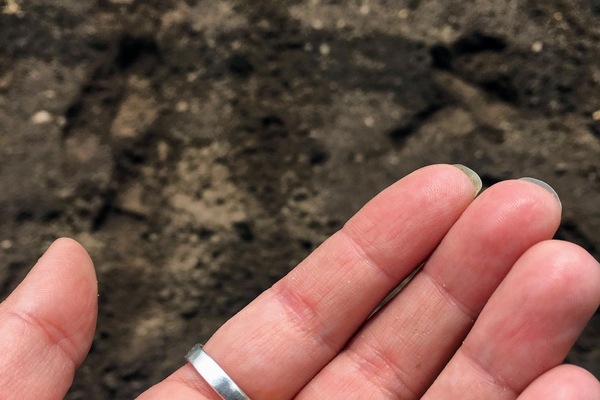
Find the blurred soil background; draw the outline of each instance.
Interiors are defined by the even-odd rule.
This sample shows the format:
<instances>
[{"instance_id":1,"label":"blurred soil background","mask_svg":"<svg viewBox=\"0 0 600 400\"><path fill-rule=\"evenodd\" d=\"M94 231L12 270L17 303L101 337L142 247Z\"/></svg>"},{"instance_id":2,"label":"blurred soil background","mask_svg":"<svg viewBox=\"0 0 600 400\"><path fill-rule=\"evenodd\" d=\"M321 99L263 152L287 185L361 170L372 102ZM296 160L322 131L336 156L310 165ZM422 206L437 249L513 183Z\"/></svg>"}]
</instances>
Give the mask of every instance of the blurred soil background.
<instances>
[{"instance_id":1,"label":"blurred soil background","mask_svg":"<svg viewBox=\"0 0 600 400\"><path fill-rule=\"evenodd\" d=\"M600 259L600 0L458 0L248 1L220 0L5 0L0 7L0 293L3 299L57 236L73 236L87 248L95 261L100 285L100 317L94 345L66 399L130 399L180 366L190 346L209 337L224 321L285 274L377 192L417 167L437 162L464 163L479 172L487 186L504 179L534 175L555 187L563 202L564 221L556 237L577 242ZM597 314L568 359L600 375L600 318Z\"/></svg>"}]
</instances>

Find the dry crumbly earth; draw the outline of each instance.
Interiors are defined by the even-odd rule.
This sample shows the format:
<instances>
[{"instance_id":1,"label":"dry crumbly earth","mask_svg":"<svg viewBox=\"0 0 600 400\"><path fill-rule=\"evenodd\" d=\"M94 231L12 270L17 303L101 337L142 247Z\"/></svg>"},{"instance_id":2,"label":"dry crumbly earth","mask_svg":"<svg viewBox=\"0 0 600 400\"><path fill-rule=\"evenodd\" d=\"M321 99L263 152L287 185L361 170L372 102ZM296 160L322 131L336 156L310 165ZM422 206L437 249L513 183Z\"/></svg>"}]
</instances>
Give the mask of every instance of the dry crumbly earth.
<instances>
[{"instance_id":1,"label":"dry crumbly earth","mask_svg":"<svg viewBox=\"0 0 600 400\"><path fill-rule=\"evenodd\" d=\"M227 1L199 0L5 0L0 18L0 298L8 294L52 240L63 235L75 237L89 250L97 267L100 289L100 317L94 345L67 399L130 399L181 365L183 355L194 342L205 340L216 328L295 265L378 191L419 166L439 162L464 163L479 172L487 186L504 179L533 175L550 183L562 197L565 218L557 237L576 241L600 259L600 2L596 0L531 0L526 2L482 0ZM600 375L600 316L596 315L568 359Z\"/></svg>"}]
</instances>

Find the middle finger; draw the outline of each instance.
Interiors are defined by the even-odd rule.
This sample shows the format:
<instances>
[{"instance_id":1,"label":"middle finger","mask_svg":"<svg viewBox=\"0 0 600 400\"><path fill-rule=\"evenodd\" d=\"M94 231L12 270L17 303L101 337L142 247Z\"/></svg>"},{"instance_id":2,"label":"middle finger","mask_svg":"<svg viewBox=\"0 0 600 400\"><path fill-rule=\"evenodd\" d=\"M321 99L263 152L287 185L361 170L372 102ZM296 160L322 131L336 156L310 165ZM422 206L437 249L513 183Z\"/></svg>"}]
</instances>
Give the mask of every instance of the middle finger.
<instances>
[{"instance_id":1,"label":"middle finger","mask_svg":"<svg viewBox=\"0 0 600 400\"><path fill-rule=\"evenodd\" d=\"M298 398L386 398L419 399L457 349L488 299L518 258L533 244L551 237L558 226L560 218L560 203L547 191L526 181L507 181L496 185L484 192L465 212L449 232L423 268L399 295L369 321L342 352L301 392Z\"/></svg>"}]
</instances>

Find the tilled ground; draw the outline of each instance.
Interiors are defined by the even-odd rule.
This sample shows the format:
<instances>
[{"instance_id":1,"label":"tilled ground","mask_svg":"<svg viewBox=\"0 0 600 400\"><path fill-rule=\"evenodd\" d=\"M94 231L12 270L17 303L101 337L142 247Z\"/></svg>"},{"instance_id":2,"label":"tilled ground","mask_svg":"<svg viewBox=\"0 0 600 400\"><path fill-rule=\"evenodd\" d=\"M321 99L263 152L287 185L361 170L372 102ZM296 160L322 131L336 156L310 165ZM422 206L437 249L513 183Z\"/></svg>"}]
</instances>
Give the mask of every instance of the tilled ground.
<instances>
[{"instance_id":1,"label":"tilled ground","mask_svg":"<svg viewBox=\"0 0 600 400\"><path fill-rule=\"evenodd\" d=\"M93 347L67 399L129 399L179 366L190 345L207 338L218 326L295 265L379 190L419 166L440 162L464 163L479 172L487 186L504 179L533 175L550 183L562 197L565 218L557 237L578 242L600 259L600 6L598 0L503 2L488 0L318 1L108 0L6 1L0 17L0 297L9 293L49 243L58 236L72 236L85 245L95 261L100 283L100 319ZM600 374L600 320L596 316L568 359Z\"/></svg>"}]
</instances>

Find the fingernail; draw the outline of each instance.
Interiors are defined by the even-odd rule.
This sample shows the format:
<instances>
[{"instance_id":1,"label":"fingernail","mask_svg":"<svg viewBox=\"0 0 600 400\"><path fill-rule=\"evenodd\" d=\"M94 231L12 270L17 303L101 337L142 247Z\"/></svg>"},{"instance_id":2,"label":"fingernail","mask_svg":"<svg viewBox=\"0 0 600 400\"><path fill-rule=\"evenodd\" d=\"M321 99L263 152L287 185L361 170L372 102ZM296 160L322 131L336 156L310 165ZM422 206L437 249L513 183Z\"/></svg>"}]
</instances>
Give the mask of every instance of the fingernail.
<instances>
[{"instance_id":1,"label":"fingernail","mask_svg":"<svg viewBox=\"0 0 600 400\"><path fill-rule=\"evenodd\" d=\"M476 172L469 168L461 164L454 164L452 165L459 169L467 175L470 179L474 187L475 191L475 196L481 191L482 187L482 181L478 174Z\"/></svg>"},{"instance_id":2,"label":"fingernail","mask_svg":"<svg viewBox=\"0 0 600 400\"><path fill-rule=\"evenodd\" d=\"M558 202L562 209L562 204L558 195L556 192L550 185L543 181L535 178L529 177L526 177L518 179L521 180L526 181L537 185L543 188L552 194Z\"/></svg>"}]
</instances>

